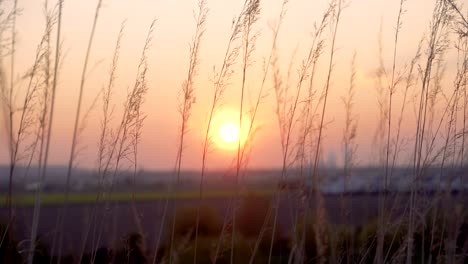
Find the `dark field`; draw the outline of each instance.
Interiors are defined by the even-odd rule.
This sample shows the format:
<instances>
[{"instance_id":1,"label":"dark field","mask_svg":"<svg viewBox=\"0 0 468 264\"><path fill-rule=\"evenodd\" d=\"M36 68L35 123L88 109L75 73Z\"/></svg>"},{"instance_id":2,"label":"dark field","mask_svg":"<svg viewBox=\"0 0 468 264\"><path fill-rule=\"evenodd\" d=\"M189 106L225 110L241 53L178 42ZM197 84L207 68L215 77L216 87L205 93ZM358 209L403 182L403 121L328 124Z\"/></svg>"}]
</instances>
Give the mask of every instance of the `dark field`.
<instances>
[{"instance_id":1,"label":"dark field","mask_svg":"<svg viewBox=\"0 0 468 264\"><path fill-rule=\"evenodd\" d=\"M135 210L139 217L148 249L154 249L162 222L163 210L167 200L155 198L154 200L136 200L134 208L131 201L113 201L106 205L101 203L98 208L94 204L87 202L69 204L64 220L63 254L77 254L83 244L83 238L86 231L86 227L90 227L86 251L100 246L111 247L121 242L127 234L138 232ZM342 200L342 195L324 195L324 200L327 216L327 222L333 226L344 225L351 225L358 228L369 223L377 218L379 205L379 195L362 193L346 195ZM42 206L38 233L42 242L49 248L53 247L54 235L56 231L59 212L63 209L63 204L50 204ZM291 232L294 217L303 213L303 209L292 207L299 205L298 201L301 197L291 197L291 194L282 194L280 203L278 223L281 236L288 240ZM12 229L16 241L26 241L30 235L31 222L33 218L33 205L16 206L14 225ZM393 217L404 215L409 199L409 194L388 194L386 205L387 212L391 212ZM203 204L213 208L223 218L232 214L232 198L224 196L205 198ZM195 209L198 204L198 198L176 198L169 202L165 231L170 230L167 226L171 220L173 202L176 201L178 209L190 207ZM443 201L439 201L439 207L449 210L460 204L464 205L468 200L468 193L451 194L453 195ZM419 197L417 204L420 209L428 207L435 202L433 194L427 194ZM0 219L7 219L8 211L3 205L0 209ZM95 225L89 225L90 220L97 210ZM238 209L242 204L244 198L240 197L238 201ZM351 208L347 211L341 210L344 200L346 204L344 208ZM315 202L311 198L311 204L312 210ZM262 197L271 197L263 193ZM163 240L168 235L164 233Z\"/></svg>"}]
</instances>

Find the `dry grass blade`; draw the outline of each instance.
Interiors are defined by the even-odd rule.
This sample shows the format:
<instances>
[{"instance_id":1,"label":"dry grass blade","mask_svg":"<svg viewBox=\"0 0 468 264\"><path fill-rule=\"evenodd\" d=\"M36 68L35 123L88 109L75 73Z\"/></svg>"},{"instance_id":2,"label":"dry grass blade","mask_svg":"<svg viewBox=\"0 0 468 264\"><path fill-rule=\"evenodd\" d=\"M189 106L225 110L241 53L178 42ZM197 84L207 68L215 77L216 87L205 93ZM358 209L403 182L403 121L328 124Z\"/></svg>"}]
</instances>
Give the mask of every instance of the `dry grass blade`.
<instances>
[{"instance_id":1,"label":"dry grass blade","mask_svg":"<svg viewBox=\"0 0 468 264\"><path fill-rule=\"evenodd\" d=\"M427 53L427 59L423 69L422 70L422 80L420 97L417 118L416 136L414 149L413 166L413 172L415 181L411 188L410 206L409 210L408 231L406 263L411 263L413 254L413 238L415 227L415 207L417 196L415 192L419 187L424 166L423 157L423 144L425 137L428 107L430 109L429 100L429 87L431 79L434 61L439 56L443 54L446 49L446 44L445 39L440 37L448 27L451 19L450 13L447 7L442 1L437 1L434 9L433 14L428 42Z\"/></svg>"},{"instance_id":2,"label":"dry grass blade","mask_svg":"<svg viewBox=\"0 0 468 264\"><path fill-rule=\"evenodd\" d=\"M63 0L58 1L58 9L57 32L55 51L55 58L53 70L54 71L53 75L52 88L50 100L50 107L48 114L46 106L44 109L42 118L44 125L47 114L48 116L47 130L43 130L43 139L41 142L40 166L41 170L39 188L36 192L36 194L31 232L30 243L28 254L28 264L32 264L34 259L36 238L37 238L37 233L40 211L44 179L45 179L47 172L48 161L51 137L52 132L51 130L53 122L55 103L55 99L57 84L60 53L61 30L62 20ZM43 147L44 151L42 152Z\"/></svg>"},{"instance_id":3,"label":"dry grass blade","mask_svg":"<svg viewBox=\"0 0 468 264\"><path fill-rule=\"evenodd\" d=\"M102 172L102 177L108 177L103 193L106 197L103 205L105 210L105 214L101 218L97 228L98 232L95 243L93 243L96 247L99 245L103 232L104 219L110 215L112 217L116 210L117 203L114 203L114 208L110 209L111 195L114 191L116 175L122 167L123 161L129 161L134 169L136 161L134 160L135 155L134 151L139 141L141 131L145 117L141 110L146 95L149 88L147 82L147 74L149 65L148 60L148 52L152 43L153 35L156 19L151 22L145 41L138 66L137 71L137 75L133 87L128 91L123 110L122 118L114 136L114 140L110 144L110 150ZM94 247L94 252L98 249Z\"/></svg>"},{"instance_id":4,"label":"dry grass blade","mask_svg":"<svg viewBox=\"0 0 468 264\"><path fill-rule=\"evenodd\" d=\"M188 130L192 107L196 100L195 93L195 87L194 82L198 72L199 60L199 56L201 41L205 31L205 25L208 12L207 3L205 0L200 0L198 3L198 8L196 18L196 25L195 34L189 50L189 66L188 68L187 79L183 82L179 96L179 113L181 116L181 125L179 137L179 143L177 151L176 166L176 179L174 179L175 183L175 190L170 190L177 192L177 187L179 183L180 179L181 170L184 146L184 140ZM175 229L177 213L177 201L174 201L174 213L172 223L169 253L169 263L172 263L172 253L175 241ZM197 256L197 247L199 216L199 211L198 209L195 231L194 263L196 262ZM156 247L153 263L157 260L157 249ZM164 218L166 214L167 206L165 206ZM162 230L160 230L160 237L162 234Z\"/></svg>"},{"instance_id":5,"label":"dry grass blade","mask_svg":"<svg viewBox=\"0 0 468 264\"><path fill-rule=\"evenodd\" d=\"M285 0L282 3L278 21L275 28L272 28L273 33L273 37L272 44L268 59L266 62L266 68L265 68L256 103L252 113L252 117L247 135L247 139L251 142L251 135L253 130L255 118L257 113L260 102L263 97L263 91L269 71L271 65L272 65L277 47L277 41L281 26L284 18L286 14L286 8L289 1ZM265 228L262 229L256 242L252 253L250 258L249 263L253 263L259 247L264 231L266 228L267 216L265 219ZM240 163L242 164L245 157L245 149L249 147L249 146L244 145L242 149L241 159Z\"/></svg>"},{"instance_id":6,"label":"dry grass blade","mask_svg":"<svg viewBox=\"0 0 468 264\"><path fill-rule=\"evenodd\" d=\"M98 143L97 175L98 179L98 193L95 202L96 204L91 215L90 224L85 228L82 247L80 252L79 259L83 258L85 248L87 243L91 225L96 226L95 223L97 217L99 204L105 185L105 170L106 160L110 158L112 146L111 147L112 137L111 121L113 117L113 108L111 108L111 104L119 58L122 39L125 25L123 21L119 32L114 50L112 62L110 69L108 82L102 94L102 107L103 115L101 123L101 130ZM95 259L95 254L93 254L91 259Z\"/></svg>"},{"instance_id":7,"label":"dry grass blade","mask_svg":"<svg viewBox=\"0 0 468 264\"><path fill-rule=\"evenodd\" d=\"M81 117L82 100L83 96L88 64L93 42L96 28L99 16L99 12L101 8L102 0L98 0L93 22L87 47L81 76L77 106L76 115L74 121L74 126L71 147L67 170L66 179L64 205L62 210L59 214L58 227L58 236L59 234L58 243L59 246L58 251L58 257L60 262L62 250L63 238L62 230L63 228L63 219L66 214L67 216L69 194L70 190L70 183L75 160L77 155L77 151L76 148L78 144L78 139L80 127Z\"/></svg>"},{"instance_id":8,"label":"dry grass blade","mask_svg":"<svg viewBox=\"0 0 468 264\"><path fill-rule=\"evenodd\" d=\"M251 0L247 2L246 10L244 14L243 22L242 27L243 25L243 52L241 92L240 100L239 119L239 130L242 131L244 104L244 98L247 74L248 67L251 63L251 57L255 47L255 43L258 35L252 32L252 31L255 24L258 20L260 12L260 0ZM234 250L236 235L236 217L237 201L239 193L239 177L241 169L243 156L243 151L244 147L240 145L242 140L240 136L238 139L236 172L235 181L235 190L234 203L232 217L231 251L230 261L234 264Z\"/></svg>"}]
</instances>

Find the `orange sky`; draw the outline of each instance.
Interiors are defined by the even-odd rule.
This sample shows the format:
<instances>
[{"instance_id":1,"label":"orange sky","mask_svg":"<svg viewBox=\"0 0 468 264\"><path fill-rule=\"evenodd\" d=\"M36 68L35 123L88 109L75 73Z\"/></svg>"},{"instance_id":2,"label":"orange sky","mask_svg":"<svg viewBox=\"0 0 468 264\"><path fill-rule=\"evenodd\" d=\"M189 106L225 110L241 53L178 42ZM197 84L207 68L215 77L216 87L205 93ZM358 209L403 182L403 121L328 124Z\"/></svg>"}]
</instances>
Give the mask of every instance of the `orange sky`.
<instances>
[{"instance_id":1,"label":"orange sky","mask_svg":"<svg viewBox=\"0 0 468 264\"><path fill-rule=\"evenodd\" d=\"M175 162L178 128L181 121L177 111L177 94L186 75L188 59L188 45L194 33L194 21L193 14L197 0L158 1L150 0L129 1L125 0L106 0L102 8L90 61L90 70L85 88L84 108L88 107L100 88L105 84L115 42L122 21L126 19L126 28L123 38L114 103L117 109L121 108L127 87L133 84L140 53L148 27L153 18L157 19L153 44L149 53L148 83L150 88L143 109L146 114L140 150L140 164L142 168L159 169L173 168ZM393 36L399 1L377 0L354 0L344 9L336 43L337 49L329 104L326 116L327 127L324 141L325 153L335 153L340 156L344 113L341 99L349 82L350 64L353 53L357 52L357 87L356 112L359 116L358 138L360 163L367 164L371 156L371 139L377 124L377 103L374 85L374 73L378 66L378 41L379 29L382 21L385 67L390 69L393 44ZM54 164L64 164L69 154L78 87L88 37L97 1L65 1L63 13L63 47L65 54L59 80L50 162ZM209 14L200 53L201 59L200 70L195 82L197 102L194 106L184 155L183 168L200 168L202 139L212 94L212 87L209 81L214 65L219 67L229 35L232 18L240 11L243 1L221 0L208 0ZM279 38L278 46L282 69L286 72L291 56L297 47L293 68L298 68L311 40L310 33L326 7L327 1L291 0ZM274 93L268 83L269 95L261 106L257 121L260 129L255 140L250 167L279 167L281 158L278 124L274 111L275 107ZM42 35L44 24L42 0L19 0L18 5L23 10L17 21L18 42L16 58L17 62L16 72L19 77L33 62L35 49ZM410 61L415 52L419 40L427 30L434 1L422 0L410 0L405 4L408 11L404 14L397 61L398 70ZM271 43L271 32L268 26L276 20L281 6L281 0L262 0L261 5L261 18L255 28L261 33L254 56L255 63L247 75L247 88L256 95L261 75L263 58L268 55ZM85 132L80 139L81 145L84 149L79 158L79 166L94 167L100 114L98 106L92 114ZM236 112L239 106L239 67L226 94L223 107L220 111ZM216 148L209 158L209 168L224 167L230 163L235 154L235 150ZM326 52L321 60L317 80L319 87L323 86L329 47L327 42ZM451 83L456 58L453 51L447 55L447 83ZM0 149L0 160L3 164L7 159L6 147ZM5 146L5 130L0 127L0 146ZM409 106L408 119L412 119L413 113ZM411 129L406 129L405 134L413 133ZM20 82L18 88L24 87L24 82Z\"/></svg>"}]
</instances>

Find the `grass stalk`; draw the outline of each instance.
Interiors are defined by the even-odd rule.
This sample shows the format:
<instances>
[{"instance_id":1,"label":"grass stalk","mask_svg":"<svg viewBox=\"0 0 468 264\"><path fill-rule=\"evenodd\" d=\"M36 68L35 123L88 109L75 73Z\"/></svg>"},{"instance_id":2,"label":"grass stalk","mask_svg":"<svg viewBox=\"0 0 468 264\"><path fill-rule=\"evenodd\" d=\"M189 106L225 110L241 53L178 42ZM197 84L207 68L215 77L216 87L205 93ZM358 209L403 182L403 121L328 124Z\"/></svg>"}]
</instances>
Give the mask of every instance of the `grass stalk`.
<instances>
[{"instance_id":1,"label":"grass stalk","mask_svg":"<svg viewBox=\"0 0 468 264\"><path fill-rule=\"evenodd\" d=\"M179 144L177 152L176 167L176 188L179 183L180 179L185 137L188 132L189 123L192 107L195 102L195 87L194 82L198 72L199 60L199 56L201 41L205 31L206 18L208 13L207 2L206 0L200 0L198 3L198 9L196 17L196 24L195 35L190 46L189 54L189 64L187 78L183 83L180 93L180 98L179 113L181 116L181 127L179 137ZM169 262L172 263L172 253L175 241L175 231L177 207L177 203L174 199L174 215L172 221L171 236L169 252ZM196 263L197 257L198 224L195 229L196 236L195 240L194 257L194 263ZM197 224L199 221L199 208L198 206L197 215Z\"/></svg>"},{"instance_id":2,"label":"grass stalk","mask_svg":"<svg viewBox=\"0 0 468 264\"><path fill-rule=\"evenodd\" d=\"M253 130L255 118L256 117L261 100L264 97L263 92L266 81L273 58L277 48L277 41L281 26L284 18L286 14L286 7L289 1L290 0L284 0L282 3L281 8L276 26L272 29L273 33L273 37L271 49L267 60L265 66L265 71L264 69L262 80L257 98L254 109L253 109L246 140L250 140ZM266 229L262 228L258 238L256 242L252 253L249 262L251 264L254 260L260 244L261 237L264 237L262 232ZM245 152L246 146L244 143L240 159L240 163L238 160L238 167L242 164L245 157ZM269 217L266 217L264 225L266 225Z\"/></svg>"},{"instance_id":3,"label":"grass stalk","mask_svg":"<svg viewBox=\"0 0 468 264\"><path fill-rule=\"evenodd\" d=\"M98 182L98 193L95 202L96 203L91 214L91 219L88 226L85 227L83 238L83 244L80 252L79 259L82 259L89 235L91 225L94 225L94 234L96 230L96 220L98 212L99 203L104 190L105 180L105 166L110 163L112 153L111 152L111 142L113 141L111 138L112 129L110 123L113 117L113 109L110 104L111 103L119 58L122 38L124 31L125 25L124 21L121 25L114 49L112 61L110 68L108 81L102 96L103 105L102 106L103 114L101 123L101 127L98 144L97 172ZM92 251L92 262L96 256Z\"/></svg>"},{"instance_id":4,"label":"grass stalk","mask_svg":"<svg viewBox=\"0 0 468 264\"><path fill-rule=\"evenodd\" d=\"M331 42L329 63L328 70L325 87L324 88L324 97L320 120L318 131L318 135L317 142L314 159L312 177L317 179L318 173L319 153L320 149L324 124L324 120L326 112L327 101L328 97L333 69L335 52L335 48L337 35L343 4L343 0L338 0L336 3L336 8L334 11L334 17ZM315 229L317 234L316 237L318 247L317 249L319 257L319 262L322 263L324 262L324 250L322 243L319 238L324 231L319 229L321 224L323 228L324 215L323 200L320 193L318 186L314 186L315 190L314 191L316 199L317 205L317 225ZM319 181L315 180L313 181L316 183Z\"/></svg>"},{"instance_id":5,"label":"grass stalk","mask_svg":"<svg viewBox=\"0 0 468 264\"><path fill-rule=\"evenodd\" d=\"M273 80L276 98L276 113L280 129L280 134L282 150L282 166L280 180L286 179L287 171L289 166L291 138L292 131L303 83L308 77L308 73L311 67L314 74L315 70L315 65L321 53L323 45L321 38L322 32L327 27L328 19L334 6L332 3L325 12L319 25L315 30L311 46L307 57L303 62L299 72L299 78L296 87L296 92L294 95L293 102L289 104L287 99L289 87L289 82L290 68L288 71L288 82L284 88L278 66L277 50L273 49L272 67L274 68ZM272 233L270 240L269 260L270 262L272 253L277 221L280 198L278 188L273 195L273 205L274 209ZM262 239L273 210L272 208L269 208L268 213L256 242L256 249ZM250 260L252 262L255 255L253 254Z\"/></svg>"},{"instance_id":6,"label":"grass stalk","mask_svg":"<svg viewBox=\"0 0 468 264\"><path fill-rule=\"evenodd\" d=\"M57 85L59 61L60 55L60 46L61 32L62 20L63 0L59 0L58 5L58 10L57 31L55 52L54 71L52 85L51 98L50 107L48 115L48 119L47 130L42 132L47 136L46 142L41 142L41 145L44 144L44 156L41 167L40 180L39 187L36 193L33 218L32 225L31 234L29 243L30 243L28 254L28 259L27 263L32 264L34 259L36 238L37 238L37 230L38 228L42 194L44 181L47 174L48 158L49 151L52 131L53 117L55 105L55 98ZM47 111L43 111L43 115L42 120L44 120L47 113ZM42 146L41 151L42 153Z\"/></svg>"},{"instance_id":7,"label":"grass stalk","mask_svg":"<svg viewBox=\"0 0 468 264\"><path fill-rule=\"evenodd\" d=\"M201 204L203 200L203 190L209 152L212 144L212 137L211 133L212 125L212 120L223 101L224 94L229 84L230 79L234 73L233 65L235 65L239 52L240 47L236 43L242 30L241 21L244 13L246 2L245 2L240 15L233 21L230 38L227 44L221 68L218 73L215 73L213 84L213 97L204 134L202 154L202 162L200 175L198 203ZM215 253L213 257L213 262L216 262L220 249L221 243L221 239L217 242ZM199 224L199 220L198 219L195 228L197 231ZM220 238L223 234L223 230L220 235ZM197 211L197 220L199 217Z\"/></svg>"},{"instance_id":8,"label":"grass stalk","mask_svg":"<svg viewBox=\"0 0 468 264\"><path fill-rule=\"evenodd\" d=\"M439 42L439 36L441 32L447 25L448 15L448 11L445 5L441 1L437 1L433 14L431 25L431 31L429 39L426 64L423 70L421 90L420 99L417 117L416 137L415 142L413 162L413 170L415 181L411 187L408 227L408 232L406 262L408 264L412 262L413 252L413 244L415 210L415 206L417 195L415 192L418 188L422 170L421 169L421 164L423 147L423 143L426 126L427 106L429 95L428 91L431 77L433 62L437 56L442 52L441 47L442 43Z\"/></svg>"},{"instance_id":9,"label":"grass stalk","mask_svg":"<svg viewBox=\"0 0 468 264\"><path fill-rule=\"evenodd\" d=\"M86 79L88 64L93 42L102 2L102 0L98 0L97 4L90 34L88 42L82 71L81 76L77 106L74 122L73 134L72 138L70 155L68 163L66 178L65 192L64 205L62 209L62 213L59 217L58 226L58 236L59 234L58 243L58 263L62 262L61 261L61 257L63 241L63 235L62 233L64 217L67 215L68 207L68 202L70 189L70 185L73 167L74 167L74 162L76 158L76 149L78 142L78 133L81 120L81 113L82 101Z\"/></svg>"},{"instance_id":10,"label":"grass stalk","mask_svg":"<svg viewBox=\"0 0 468 264\"><path fill-rule=\"evenodd\" d=\"M243 25L243 53L242 76L240 102L239 117L239 130L242 131L243 116L244 108L244 97L248 66L250 65L251 57L252 53L255 48L255 42L257 37L256 33L252 35L252 31L254 24L258 21L258 17L260 13L260 0L250 0L247 4ZM231 254L230 259L231 263L234 263L235 240L236 222L237 202L239 194L239 177L241 169L244 151L244 147L241 145L242 139L239 135L237 150L237 158L235 182L235 194L233 199L234 205L233 204L232 223L231 246Z\"/></svg>"},{"instance_id":11,"label":"grass stalk","mask_svg":"<svg viewBox=\"0 0 468 264\"><path fill-rule=\"evenodd\" d=\"M385 211L386 203L388 192L388 183L389 170L392 170L394 168L389 168L389 162L391 153L391 149L390 142L392 130L392 118L393 96L396 90L398 82L396 79L396 66L398 46L399 35L402 25L402 18L404 11L404 6L405 0L401 0L399 6L399 10L396 23L393 46L392 68L390 81L388 85L388 110L387 119L388 123L387 130L386 149L385 158L385 164L384 187L383 194L379 195L381 200L379 207L379 221L381 221L379 226L377 244L375 259L374 261L377 263L382 263L383 255L384 238L386 233L385 226L386 218ZM396 145L394 150L396 152Z\"/></svg>"},{"instance_id":12,"label":"grass stalk","mask_svg":"<svg viewBox=\"0 0 468 264\"><path fill-rule=\"evenodd\" d=\"M350 204L347 200L349 191L349 183L352 173L353 168L356 163L356 158L357 146L356 142L358 116L354 113L355 95L356 61L356 52L354 52L351 63L351 72L350 83L345 97L343 97L343 102L345 110L345 125L342 142L344 151L344 165L343 169L344 171L343 192L341 195L341 204L342 218L346 219L346 224L350 226ZM346 263L351 263L351 258L352 250L351 245L352 241L347 240L345 243Z\"/></svg>"},{"instance_id":13,"label":"grass stalk","mask_svg":"<svg viewBox=\"0 0 468 264\"><path fill-rule=\"evenodd\" d=\"M15 71L16 32L17 4L18 0L13 1L13 11L11 33L11 50L10 73L10 80L9 103L9 130L10 156L9 182L8 193L8 200L7 204L9 212L8 213L10 221L12 221L13 213L12 201L13 189L13 179L15 164L17 150L14 147L15 142L14 135L13 118L14 120L14 105L13 96L15 83L14 79Z\"/></svg>"}]
</instances>

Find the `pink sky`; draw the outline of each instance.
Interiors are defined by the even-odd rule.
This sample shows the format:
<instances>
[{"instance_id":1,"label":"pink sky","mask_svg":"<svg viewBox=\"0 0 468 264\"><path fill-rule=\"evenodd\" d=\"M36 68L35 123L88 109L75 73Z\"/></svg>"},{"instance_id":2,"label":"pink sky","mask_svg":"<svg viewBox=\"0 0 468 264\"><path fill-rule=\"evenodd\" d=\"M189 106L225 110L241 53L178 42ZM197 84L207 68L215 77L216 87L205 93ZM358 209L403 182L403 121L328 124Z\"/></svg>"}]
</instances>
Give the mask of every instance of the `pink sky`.
<instances>
[{"instance_id":1,"label":"pink sky","mask_svg":"<svg viewBox=\"0 0 468 264\"><path fill-rule=\"evenodd\" d=\"M197 0L164 1L144 0L136 1L106 0L98 22L94 46L91 52L90 70L85 88L84 108L89 107L93 98L106 81L115 41L122 21L127 20L122 45L114 103L118 114L127 88L133 84L140 53L148 27L153 18L157 19L153 44L149 53L149 69L148 76L149 90L143 109L147 116L144 125L139 157L140 167L151 169L166 169L174 167L180 118L177 111L177 94L186 75L188 59L188 45L194 33L193 11L196 7ZM376 0L354 0L344 9L338 32L336 57L329 103L326 116L327 127L325 131L324 147L325 153L335 152L340 160L344 112L341 100L349 81L351 59L355 50L357 54L356 105L355 111L359 116L358 139L360 164L366 164L372 161L372 137L376 128L378 116L374 74L378 66L378 34L382 23L385 67L390 69L393 46L393 35L400 1ZM63 13L63 49L65 53L58 86L56 112L50 156L50 164L65 164L69 154L79 82L87 41L97 1L81 1L65 1ZM209 81L214 66L219 67L229 35L231 20L239 11L244 1L220 0L208 0L209 12L205 35L202 41L200 70L195 82L197 99L189 125L190 129L184 154L183 168L200 169L202 140L212 94L212 87ZM279 38L278 46L282 69L286 71L293 52L297 49L293 69L298 68L311 40L310 33L326 7L327 1L291 0ZM278 124L275 114L275 99L270 81L267 85L269 95L262 104L257 121L260 129L255 140L250 167L281 167L281 153ZM42 1L30 0L19 0L18 5L23 10L17 21L18 42L16 57L16 72L19 77L33 62L35 49L42 35L44 24ZM427 32L434 1L420 0L407 1L400 38L397 62L397 69L402 69L411 59L415 52L419 39ZM271 32L268 25L276 21L282 0L263 0L261 4L261 18L255 29L261 33L254 56L254 64L247 76L247 88L255 95L260 81L263 57L268 56L271 40ZM83 148L77 165L90 168L94 166L100 115L99 106L92 113L86 130L80 139ZM226 95L223 108L219 112L236 112L239 106L239 66ZM237 152L216 147L208 159L209 169L229 165ZM447 63L446 84L452 84L456 55L452 50L446 57ZM6 163L8 159L5 130L0 122L0 163ZM329 48L328 43L321 61L316 84L323 87ZM414 119L413 107L409 107L407 118L408 122ZM403 133L409 137L414 132L413 127L407 126ZM18 89L24 89L25 81L18 83Z\"/></svg>"}]
</instances>

